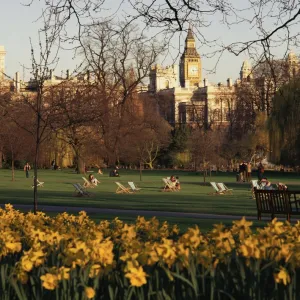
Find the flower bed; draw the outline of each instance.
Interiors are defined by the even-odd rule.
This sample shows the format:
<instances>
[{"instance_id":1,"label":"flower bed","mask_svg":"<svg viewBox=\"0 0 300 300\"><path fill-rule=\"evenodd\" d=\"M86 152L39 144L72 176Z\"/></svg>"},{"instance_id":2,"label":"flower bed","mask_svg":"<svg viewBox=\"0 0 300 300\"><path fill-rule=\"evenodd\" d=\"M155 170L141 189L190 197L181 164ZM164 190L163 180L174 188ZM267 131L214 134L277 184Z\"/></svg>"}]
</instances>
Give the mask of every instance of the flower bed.
<instances>
[{"instance_id":1,"label":"flower bed","mask_svg":"<svg viewBox=\"0 0 300 300\"><path fill-rule=\"evenodd\" d=\"M250 227L252 223L245 220L234 221L232 227L228 228L217 224L208 234L202 234L198 227L190 228L184 233L180 234L177 226L170 226L165 222L160 224L157 219L146 220L142 217L138 217L135 224L126 224L117 219L111 222L105 221L95 224L83 211L77 216L64 213L52 218L42 213L35 215L31 213L25 214L13 209L12 205L6 205L5 209L0 209L0 253L1 257L0 268L0 299L7 299L228 299L300 299L300 286L295 284L300 277L300 222L294 225L274 220L267 226L253 233Z\"/></svg>"}]
</instances>

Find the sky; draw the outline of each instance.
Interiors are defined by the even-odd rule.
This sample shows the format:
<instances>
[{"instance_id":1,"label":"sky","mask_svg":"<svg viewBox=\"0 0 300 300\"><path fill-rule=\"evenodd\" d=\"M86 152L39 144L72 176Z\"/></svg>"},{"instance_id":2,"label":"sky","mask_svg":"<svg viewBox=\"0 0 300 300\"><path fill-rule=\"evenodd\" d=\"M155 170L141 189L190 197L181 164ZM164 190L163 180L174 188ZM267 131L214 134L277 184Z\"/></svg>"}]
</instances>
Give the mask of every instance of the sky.
<instances>
[{"instance_id":1,"label":"sky","mask_svg":"<svg viewBox=\"0 0 300 300\"><path fill-rule=\"evenodd\" d=\"M29 7L22 5L30 2L31 0L1 0L0 21L0 45L4 46L7 52L6 59L6 73L13 78L15 72L19 71L21 79L28 80L30 76L31 56L31 48L30 39L38 52L38 31L42 24L39 18L41 14L43 6L43 1L34 0L34 3ZM216 83L221 82L225 83L228 78L237 79L242 65L243 61L249 58L246 53L236 56L229 53L224 53L219 60L215 73L211 72L218 59L218 55L211 58L205 55L215 49L209 49L199 41L196 40L196 46L199 53L202 58L202 77L208 79L208 81ZM228 43L232 41L248 39L253 34L250 30L248 25L241 25L230 28L223 26L216 21L211 24L208 28L203 28L203 33L212 39L218 39L222 42ZM175 34L171 42L170 53L159 58L158 63L164 65L168 65L179 62L179 51L183 52L185 33L183 34L179 44L179 35ZM65 74L67 69L73 70L79 62L78 57L74 59L73 54L69 51L65 51L61 50L59 54L60 59L54 74L61 76ZM125 16L125 11L131 9L128 7L123 7L121 12ZM113 3L114 0L108 3Z\"/></svg>"}]
</instances>

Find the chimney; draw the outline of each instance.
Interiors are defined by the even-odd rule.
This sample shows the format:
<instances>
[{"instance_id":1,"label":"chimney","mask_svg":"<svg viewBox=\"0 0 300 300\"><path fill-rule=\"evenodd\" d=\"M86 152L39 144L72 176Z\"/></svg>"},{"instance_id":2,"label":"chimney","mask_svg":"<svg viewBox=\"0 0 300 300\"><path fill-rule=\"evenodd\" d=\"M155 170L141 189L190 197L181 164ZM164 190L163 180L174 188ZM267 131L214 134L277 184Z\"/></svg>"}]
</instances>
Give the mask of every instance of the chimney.
<instances>
[{"instance_id":1,"label":"chimney","mask_svg":"<svg viewBox=\"0 0 300 300\"><path fill-rule=\"evenodd\" d=\"M205 77L203 80L204 87L207 87L208 85L208 81Z\"/></svg>"},{"instance_id":2,"label":"chimney","mask_svg":"<svg viewBox=\"0 0 300 300\"><path fill-rule=\"evenodd\" d=\"M15 88L16 92L19 92L20 90L20 85L19 72L16 72L15 75Z\"/></svg>"},{"instance_id":3,"label":"chimney","mask_svg":"<svg viewBox=\"0 0 300 300\"><path fill-rule=\"evenodd\" d=\"M233 79L229 78L227 80L227 85L228 87L232 87L232 80Z\"/></svg>"},{"instance_id":4,"label":"chimney","mask_svg":"<svg viewBox=\"0 0 300 300\"><path fill-rule=\"evenodd\" d=\"M87 70L87 75L86 73L87 77L87 81L90 81L90 72L91 71Z\"/></svg>"},{"instance_id":5,"label":"chimney","mask_svg":"<svg viewBox=\"0 0 300 300\"><path fill-rule=\"evenodd\" d=\"M69 70L66 70L66 79L70 79L70 77Z\"/></svg>"}]
</instances>

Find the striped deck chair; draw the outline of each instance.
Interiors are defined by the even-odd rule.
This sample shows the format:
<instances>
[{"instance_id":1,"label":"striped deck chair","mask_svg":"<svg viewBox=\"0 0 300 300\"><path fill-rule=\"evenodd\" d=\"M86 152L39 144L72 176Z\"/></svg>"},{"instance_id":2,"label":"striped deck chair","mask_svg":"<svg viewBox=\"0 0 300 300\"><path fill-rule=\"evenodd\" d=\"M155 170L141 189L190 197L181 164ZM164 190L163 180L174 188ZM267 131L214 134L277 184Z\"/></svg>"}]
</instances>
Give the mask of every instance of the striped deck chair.
<instances>
[{"instance_id":1,"label":"striped deck chair","mask_svg":"<svg viewBox=\"0 0 300 300\"><path fill-rule=\"evenodd\" d=\"M222 191L226 194L232 194L233 189L229 189L224 183L217 183L217 187L218 185L221 190Z\"/></svg>"},{"instance_id":2,"label":"striped deck chair","mask_svg":"<svg viewBox=\"0 0 300 300\"><path fill-rule=\"evenodd\" d=\"M223 195L226 193L215 183L217 182L210 182L211 186L213 187L214 191L213 193L210 193L210 195Z\"/></svg>"},{"instance_id":3,"label":"striped deck chair","mask_svg":"<svg viewBox=\"0 0 300 300\"><path fill-rule=\"evenodd\" d=\"M128 193L132 194L133 193L130 189L130 188L125 187L125 186L118 182L115 182L117 186L116 194L117 192L117 194L124 193Z\"/></svg>"}]
</instances>

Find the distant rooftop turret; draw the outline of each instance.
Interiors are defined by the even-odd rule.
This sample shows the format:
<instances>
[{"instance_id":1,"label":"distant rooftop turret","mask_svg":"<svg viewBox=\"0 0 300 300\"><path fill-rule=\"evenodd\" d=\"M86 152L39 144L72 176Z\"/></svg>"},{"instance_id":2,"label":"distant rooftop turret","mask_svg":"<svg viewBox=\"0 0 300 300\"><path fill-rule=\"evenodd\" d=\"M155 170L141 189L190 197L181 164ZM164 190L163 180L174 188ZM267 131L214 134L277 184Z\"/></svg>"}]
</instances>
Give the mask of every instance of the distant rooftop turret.
<instances>
[{"instance_id":1,"label":"distant rooftop turret","mask_svg":"<svg viewBox=\"0 0 300 300\"><path fill-rule=\"evenodd\" d=\"M252 79L252 69L251 65L248 60L245 60L242 65L240 73L240 79L243 80L247 80Z\"/></svg>"},{"instance_id":2,"label":"distant rooftop turret","mask_svg":"<svg viewBox=\"0 0 300 300\"><path fill-rule=\"evenodd\" d=\"M0 81L4 80L5 76L4 77L5 71L5 58L6 52L4 46L1 46L0 44Z\"/></svg>"}]
</instances>

